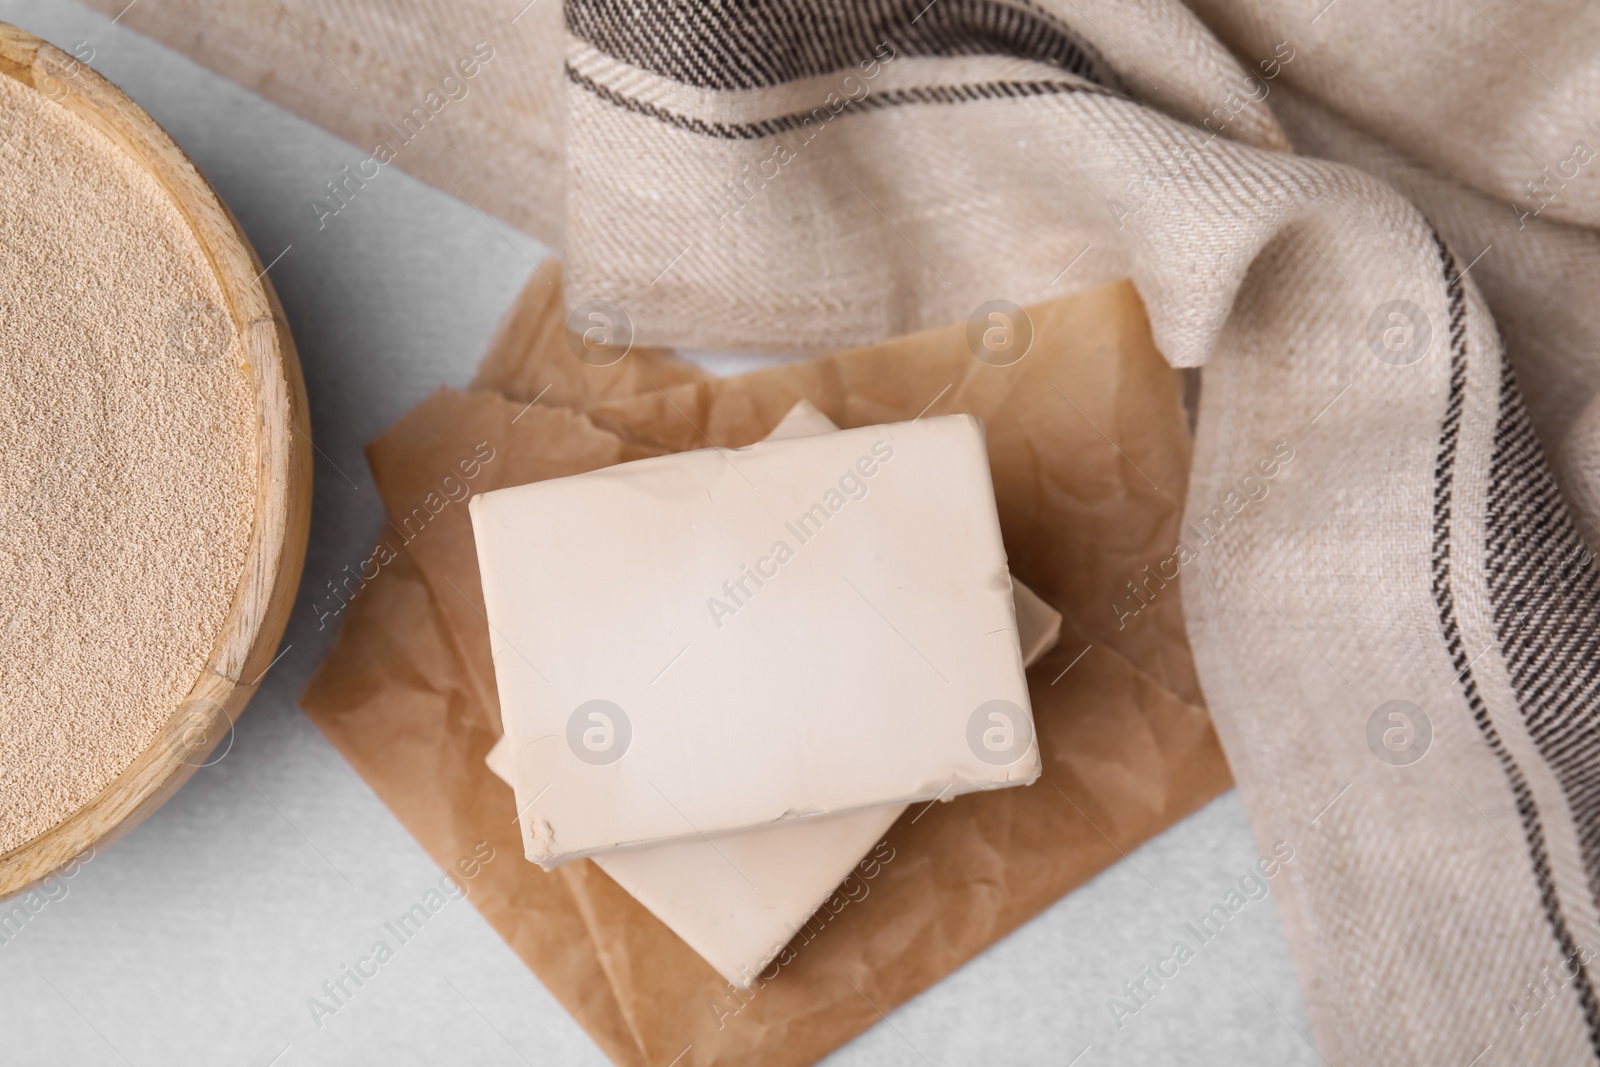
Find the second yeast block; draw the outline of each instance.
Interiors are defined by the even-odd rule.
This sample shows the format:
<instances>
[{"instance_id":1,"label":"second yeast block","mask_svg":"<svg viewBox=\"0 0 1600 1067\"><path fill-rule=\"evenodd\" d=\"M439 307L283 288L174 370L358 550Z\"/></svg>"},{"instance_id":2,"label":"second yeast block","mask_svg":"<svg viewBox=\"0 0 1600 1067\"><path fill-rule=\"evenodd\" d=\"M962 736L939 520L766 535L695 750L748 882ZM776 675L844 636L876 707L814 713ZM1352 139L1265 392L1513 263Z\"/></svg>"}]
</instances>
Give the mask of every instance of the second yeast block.
<instances>
[{"instance_id":1,"label":"second yeast block","mask_svg":"<svg viewBox=\"0 0 1600 1067\"><path fill-rule=\"evenodd\" d=\"M785 820L1031 782L1039 764L981 422L967 415L945 417L660 457L485 494L471 504L503 720L516 767L517 800L528 858L547 866L615 847L746 829Z\"/></svg>"}]
</instances>

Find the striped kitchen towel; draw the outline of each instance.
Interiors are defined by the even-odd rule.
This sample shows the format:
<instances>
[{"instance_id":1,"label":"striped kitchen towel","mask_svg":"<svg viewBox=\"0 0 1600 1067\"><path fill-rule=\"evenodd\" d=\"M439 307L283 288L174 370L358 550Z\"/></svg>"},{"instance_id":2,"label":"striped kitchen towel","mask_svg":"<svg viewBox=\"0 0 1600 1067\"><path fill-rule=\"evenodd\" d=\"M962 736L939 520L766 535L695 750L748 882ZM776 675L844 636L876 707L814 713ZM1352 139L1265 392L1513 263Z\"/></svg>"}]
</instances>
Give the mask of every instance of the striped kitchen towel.
<instances>
[{"instance_id":1,"label":"striped kitchen towel","mask_svg":"<svg viewBox=\"0 0 1600 1067\"><path fill-rule=\"evenodd\" d=\"M1195 13L1175 5L926 0L853 4L797 0L749 9L568 3L565 251L574 309L656 343L819 349L961 319L1027 330L1014 307L1120 275L1135 279L1162 351L1176 366L1204 366L1185 538L1160 550L1107 607L1123 626L1179 575L1202 683L1260 842L1292 841L1299 857L1277 896L1321 1050L1332 1062L1565 1063L1600 1056L1594 949L1600 942L1600 598L1593 556L1600 354L1594 343L1599 191L1585 107L1600 85L1600 20L1574 4L1465 13L1404 5L1416 28L1395 38L1371 27L1396 12L1349 0L1316 14L1266 2Z\"/></svg>"}]
</instances>

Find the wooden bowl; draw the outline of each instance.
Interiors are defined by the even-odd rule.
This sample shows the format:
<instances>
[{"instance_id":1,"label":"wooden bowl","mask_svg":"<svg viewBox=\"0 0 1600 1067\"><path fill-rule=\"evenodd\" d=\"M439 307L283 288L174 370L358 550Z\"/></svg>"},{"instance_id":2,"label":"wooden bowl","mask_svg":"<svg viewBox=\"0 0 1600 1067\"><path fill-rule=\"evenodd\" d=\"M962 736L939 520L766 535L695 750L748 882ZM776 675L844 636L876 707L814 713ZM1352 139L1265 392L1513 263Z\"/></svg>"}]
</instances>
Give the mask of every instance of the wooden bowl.
<instances>
[{"instance_id":1,"label":"wooden bowl","mask_svg":"<svg viewBox=\"0 0 1600 1067\"><path fill-rule=\"evenodd\" d=\"M14 893L128 830L173 794L226 735L274 657L295 598L308 536L312 471L310 430L304 385L293 342L281 307L248 240L207 181L171 138L120 90L68 54L8 24L0 23L0 74L43 93L96 127L156 179L182 214L212 266L247 361L255 401L258 445L254 521L241 577L209 660L184 700L148 748L92 800L61 823L0 856L0 897Z\"/></svg>"}]
</instances>

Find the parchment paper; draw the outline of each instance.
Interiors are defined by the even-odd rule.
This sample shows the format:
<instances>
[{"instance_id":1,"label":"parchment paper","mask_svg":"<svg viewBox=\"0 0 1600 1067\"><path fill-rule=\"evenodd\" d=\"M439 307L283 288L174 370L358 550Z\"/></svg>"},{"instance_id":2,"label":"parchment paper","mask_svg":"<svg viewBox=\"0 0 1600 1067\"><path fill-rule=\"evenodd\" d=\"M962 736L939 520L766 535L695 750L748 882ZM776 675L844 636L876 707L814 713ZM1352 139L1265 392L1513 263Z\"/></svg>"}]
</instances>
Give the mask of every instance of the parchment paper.
<instances>
[{"instance_id":1,"label":"parchment paper","mask_svg":"<svg viewBox=\"0 0 1600 1067\"><path fill-rule=\"evenodd\" d=\"M306 711L441 865L485 839L517 862L485 866L469 898L612 1058L621 1065L811 1064L1154 834L1227 788L1229 774L1201 700L1183 628L1177 583L1147 582L1146 563L1168 557L1177 541L1190 452L1177 377L1154 350L1138 295L1125 282L1030 310L1036 339L1020 363L997 368L973 358L963 325L734 378L712 379L660 352L634 351L608 369L582 364L567 347L556 288L536 275L509 316L468 392L440 390L369 446L369 459L392 519L366 583L351 603L338 643L301 699ZM465 495L674 450L757 441L802 397L846 427L966 410L984 417L1010 569L1065 615L1060 644L1028 673L1045 772L1037 784L911 809L751 991L738 992L590 862L581 860L548 873L522 860L511 793L482 763L500 728ZM1120 620L1112 602L1144 608Z\"/></svg>"}]
</instances>

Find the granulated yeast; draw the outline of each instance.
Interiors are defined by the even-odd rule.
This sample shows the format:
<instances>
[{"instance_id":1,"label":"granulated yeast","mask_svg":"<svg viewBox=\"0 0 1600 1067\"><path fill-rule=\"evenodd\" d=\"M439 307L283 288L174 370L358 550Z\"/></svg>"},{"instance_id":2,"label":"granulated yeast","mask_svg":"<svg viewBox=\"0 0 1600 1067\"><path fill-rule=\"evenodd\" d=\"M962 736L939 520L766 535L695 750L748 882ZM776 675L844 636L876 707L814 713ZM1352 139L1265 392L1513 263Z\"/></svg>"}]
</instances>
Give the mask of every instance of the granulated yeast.
<instances>
[{"instance_id":1,"label":"granulated yeast","mask_svg":"<svg viewBox=\"0 0 1600 1067\"><path fill-rule=\"evenodd\" d=\"M252 520L256 445L251 394L237 339L221 312L223 296L199 245L161 187L103 135L64 108L0 75L0 854L65 819L93 798L148 745L191 688L214 645L242 570Z\"/></svg>"}]
</instances>

